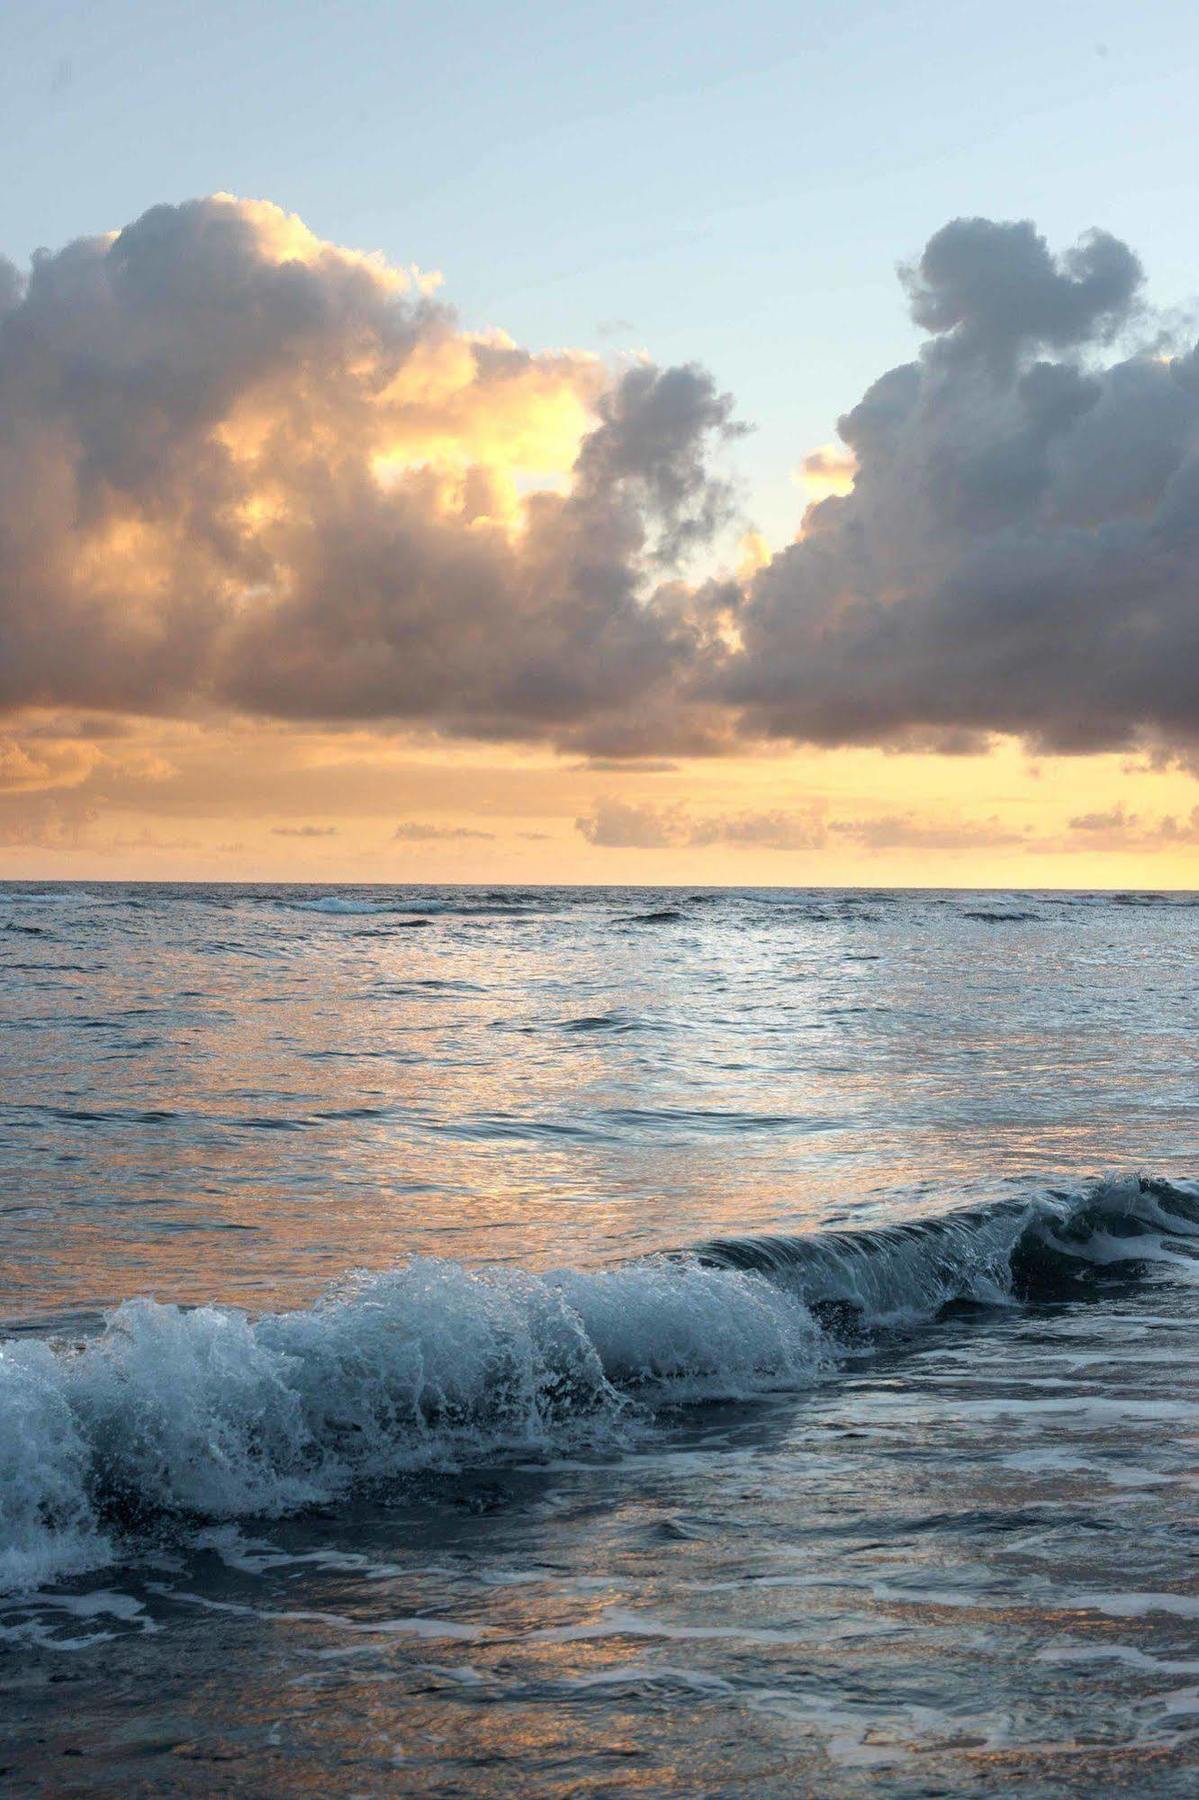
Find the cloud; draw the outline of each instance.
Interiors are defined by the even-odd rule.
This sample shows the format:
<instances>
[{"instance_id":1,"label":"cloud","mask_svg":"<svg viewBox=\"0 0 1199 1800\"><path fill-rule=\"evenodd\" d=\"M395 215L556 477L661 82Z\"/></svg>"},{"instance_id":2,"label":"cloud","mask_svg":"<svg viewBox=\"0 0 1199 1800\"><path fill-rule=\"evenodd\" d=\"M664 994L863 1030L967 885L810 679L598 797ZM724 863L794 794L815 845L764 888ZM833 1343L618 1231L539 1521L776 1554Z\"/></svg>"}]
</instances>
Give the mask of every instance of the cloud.
<instances>
[{"instance_id":1,"label":"cloud","mask_svg":"<svg viewBox=\"0 0 1199 1800\"><path fill-rule=\"evenodd\" d=\"M1121 804L1109 810L1092 812L1069 818L1068 823L1070 830L1087 833L1123 832L1138 826L1137 814L1126 812Z\"/></svg>"},{"instance_id":2,"label":"cloud","mask_svg":"<svg viewBox=\"0 0 1199 1800\"><path fill-rule=\"evenodd\" d=\"M990 849L1027 843L1027 834L1004 826L995 815L978 821L925 819L909 814L890 814L835 822L829 828L869 849L915 848L942 851Z\"/></svg>"},{"instance_id":3,"label":"cloud","mask_svg":"<svg viewBox=\"0 0 1199 1800\"><path fill-rule=\"evenodd\" d=\"M1194 807L1181 819L1175 814L1166 814L1154 819L1126 810L1121 803L1109 809L1090 812L1072 817L1068 821L1069 830L1062 847L1098 851L1142 851L1152 853L1199 845L1199 806Z\"/></svg>"},{"instance_id":4,"label":"cloud","mask_svg":"<svg viewBox=\"0 0 1199 1800\"><path fill-rule=\"evenodd\" d=\"M145 720L123 740L96 745L14 730L9 741L21 754L10 763L10 775L20 769L25 787L67 787L85 804L105 813L156 819L164 829L182 830L184 820L226 820L226 836L242 835L242 823L260 822L264 838L275 823L334 822L346 834L356 819L390 831L395 819L453 820L486 826L490 817L537 824L577 805L578 777L549 757L512 759L503 748L459 755L430 753L430 747L364 730L299 730L242 721L226 724ZM4 791L4 755L0 754L0 797Z\"/></svg>"},{"instance_id":5,"label":"cloud","mask_svg":"<svg viewBox=\"0 0 1199 1800\"><path fill-rule=\"evenodd\" d=\"M780 811L694 817L681 805L656 806L608 798L597 801L591 813L576 819L576 828L587 841L598 847L656 849L676 847L706 847L717 845L780 849L814 848L826 841L822 807L813 806L791 814Z\"/></svg>"},{"instance_id":6,"label":"cloud","mask_svg":"<svg viewBox=\"0 0 1199 1800\"><path fill-rule=\"evenodd\" d=\"M668 759L658 758L615 757L595 756L576 766L590 772L617 772L635 774L664 773L677 771L678 764Z\"/></svg>"},{"instance_id":7,"label":"cloud","mask_svg":"<svg viewBox=\"0 0 1199 1800\"><path fill-rule=\"evenodd\" d=\"M406 822L397 826L393 833L393 840L407 842L467 839L493 839L495 834L482 830L460 827L450 827L432 823Z\"/></svg>"},{"instance_id":8,"label":"cloud","mask_svg":"<svg viewBox=\"0 0 1199 1800\"><path fill-rule=\"evenodd\" d=\"M296 826L276 826L271 828L272 835L304 839L317 839L338 835L338 827L331 825L322 826L311 824L304 824Z\"/></svg>"},{"instance_id":9,"label":"cloud","mask_svg":"<svg viewBox=\"0 0 1199 1800\"><path fill-rule=\"evenodd\" d=\"M772 811L716 816L697 821L691 829L688 842L698 847L720 844L736 847L782 850L820 849L827 841L827 828L823 806L814 805L796 812Z\"/></svg>"},{"instance_id":10,"label":"cloud","mask_svg":"<svg viewBox=\"0 0 1199 1800\"><path fill-rule=\"evenodd\" d=\"M70 792L16 792L0 793L0 847L32 847L54 850L71 850L77 848L99 816L97 809Z\"/></svg>"},{"instance_id":11,"label":"cloud","mask_svg":"<svg viewBox=\"0 0 1199 1800\"><path fill-rule=\"evenodd\" d=\"M643 849L728 847L790 851L820 848L828 841L824 806L817 802L793 811L746 812L695 817L680 804L665 806L632 803L610 798L597 801L591 813L576 819L576 828L586 840L597 847Z\"/></svg>"},{"instance_id":12,"label":"cloud","mask_svg":"<svg viewBox=\"0 0 1199 1800\"><path fill-rule=\"evenodd\" d=\"M679 678L705 658L705 634L670 571L714 534L732 506L729 487L708 472L707 450L734 434L730 402L700 368L636 366L617 379L580 352L530 353L500 334L466 333L419 275L322 241L278 207L220 196L151 210L122 231L38 254L26 279L5 266L0 334L0 707L51 705L182 713L215 706L291 720L414 722L465 735L589 743L619 736L621 718L670 715Z\"/></svg>"},{"instance_id":13,"label":"cloud","mask_svg":"<svg viewBox=\"0 0 1199 1800\"><path fill-rule=\"evenodd\" d=\"M56 715L39 719L29 718L22 721L21 734L24 739L81 740L98 743L128 737L132 731L128 721L118 716L78 717L68 718Z\"/></svg>"},{"instance_id":14,"label":"cloud","mask_svg":"<svg viewBox=\"0 0 1199 1800\"><path fill-rule=\"evenodd\" d=\"M597 847L659 849L686 842L689 827L681 808L640 805L615 799L597 801L591 813L576 819L576 828L587 841Z\"/></svg>"},{"instance_id":15,"label":"cloud","mask_svg":"<svg viewBox=\"0 0 1199 1800\"><path fill-rule=\"evenodd\" d=\"M1028 834L1005 827L995 815L981 820L921 817L910 813L840 819L828 818L826 805L819 799L791 811L746 812L692 817L682 806L659 807L606 800L597 803L592 813L576 820L576 827L592 845L609 848L706 848L719 845L735 849L793 851L824 849L837 836L871 851L910 848L938 851L972 850L1029 844Z\"/></svg>"},{"instance_id":16,"label":"cloud","mask_svg":"<svg viewBox=\"0 0 1199 1800\"><path fill-rule=\"evenodd\" d=\"M1030 221L1000 222L977 218L957 218L934 234L916 263L902 271L915 322L941 339L942 351L967 361L982 357L1005 369L1022 350L1065 349L1110 338L1126 318L1142 278L1141 266L1129 247L1103 231L1091 231L1061 258L1054 258Z\"/></svg>"},{"instance_id":17,"label":"cloud","mask_svg":"<svg viewBox=\"0 0 1199 1800\"><path fill-rule=\"evenodd\" d=\"M916 360L882 375L838 426L857 467L853 491L809 509L803 540L777 554L748 584L736 618L742 649L723 666L716 685L722 699L741 708L741 730L799 741L950 747L938 733L1011 733L1056 752L1117 749L1154 739L1180 746L1199 740L1199 615L1193 578L1199 541L1199 353L1133 354L1104 365L1099 353L1137 317L1141 269L1129 248L1098 232L1057 258L1030 225L959 219L936 235L905 278L916 321L933 335Z\"/></svg>"},{"instance_id":18,"label":"cloud","mask_svg":"<svg viewBox=\"0 0 1199 1800\"><path fill-rule=\"evenodd\" d=\"M1163 848L1170 848L1175 846L1199 844L1199 806L1194 806L1184 819L1180 820L1174 815L1165 815L1141 839L1142 843L1155 842Z\"/></svg>"},{"instance_id":19,"label":"cloud","mask_svg":"<svg viewBox=\"0 0 1199 1800\"><path fill-rule=\"evenodd\" d=\"M150 830L144 829L134 834L118 834L93 847L109 853L120 853L145 850L158 851L195 850L202 847L196 840L187 838L165 838Z\"/></svg>"},{"instance_id":20,"label":"cloud","mask_svg":"<svg viewBox=\"0 0 1199 1800\"><path fill-rule=\"evenodd\" d=\"M901 271L914 321L928 336L916 359L884 373L839 421L840 440L801 461L813 493L798 540L775 553L749 532L738 574L702 580L695 562L737 510L717 456L739 433L730 399L703 368L637 363L617 375L581 351L530 352L499 332L467 332L424 275L322 240L274 205L220 196L152 209L123 230L37 254L27 275L0 263L0 712L57 707L98 723L127 713L404 729L490 741L539 742L606 762L736 753L763 740L977 754L999 732L1050 752L1129 750L1199 766L1199 350L1127 350L1130 331L1145 330L1140 264L1127 244L1098 231L1057 255L1030 223L958 218ZM680 830L608 809L589 820L598 837Z\"/></svg>"},{"instance_id":21,"label":"cloud","mask_svg":"<svg viewBox=\"0 0 1199 1800\"><path fill-rule=\"evenodd\" d=\"M824 445L806 454L794 476L809 501L815 503L831 496L843 496L852 491L856 475L856 461L851 452L837 445Z\"/></svg>"},{"instance_id":22,"label":"cloud","mask_svg":"<svg viewBox=\"0 0 1199 1800\"><path fill-rule=\"evenodd\" d=\"M21 790L32 790L79 785L86 779L98 760L88 744L68 741L41 741L23 733L0 736L0 796Z\"/></svg>"}]
</instances>

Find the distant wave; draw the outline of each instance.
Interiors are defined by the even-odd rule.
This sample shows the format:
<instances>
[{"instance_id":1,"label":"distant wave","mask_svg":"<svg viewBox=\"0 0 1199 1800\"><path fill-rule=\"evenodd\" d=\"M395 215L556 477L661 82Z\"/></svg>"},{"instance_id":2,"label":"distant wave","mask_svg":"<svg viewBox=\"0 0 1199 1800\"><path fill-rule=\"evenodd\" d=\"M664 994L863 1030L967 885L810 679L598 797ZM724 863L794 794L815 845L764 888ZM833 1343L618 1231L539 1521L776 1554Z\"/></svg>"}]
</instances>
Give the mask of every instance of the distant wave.
<instances>
[{"instance_id":1,"label":"distant wave","mask_svg":"<svg viewBox=\"0 0 1199 1800\"><path fill-rule=\"evenodd\" d=\"M1199 907L1199 895L1187 892L1160 891L1139 893L1131 892L1102 896L1102 903L1125 907L1188 909Z\"/></svg>"},{"instance_id":2,"label":"distant wave","mask_svg":"<svg viewBox=\"0 0 1199 1800\"><path fill-rule=\"evenodd\" d=\"M406 905L402 906L395 902L376 902L331 895L323 895L315 898L286 900L282 903L293 910L334 915L375 915L399 912L412 912L412 908Z\"/></svg>"},{"instance_id":3,"label":"distant wave","mask_svg":"<svg viewBox=\"0 0 1199 1800\"><path fill-rule=\"evenodd\" d=\"M1035 912L1017 909L986 908L981 907L972 909L962 909L961 917L975 921L996 923L1011 922L1031 922L1039 920L1043 916Z\"/></svg>"},{"instance_id":4,"label":"distant wave","mask_svg":"<svg viewBox=\"0 0 1199 1800\"><path fill-rule=\"evenodd\" d=\"M914 1326L957 1300L994 1304L1083 1293L1105 1277L1134 1277L1153 1261L1193 1269L1199 1246L1199 1188L1130 1178L871 1231L719 1239L685 1252L597 1272L472 1271L450 1261L417 1259L391 1272L353 1278L311 1308L252 1319L237 1310L128 1301L108 1316L103 1333L74 1345L23 1338L0 1341L0 1587L21 1591L116 1558L126 1537L164 1513L195 1520L290 1513L407 1472L473 1466L507 1454L626 1443L650 1429L663 1407L801 1388L834 1371L840 1349L868 1332Z\"/></svg>"},{"instance_id":5,"label":"distant wave","mask_svg":"<svg viewBox=\"0 0 1199 1800\"><path fill-rule=\"evenodd\" d=\"M291 910L332 915L415 915L426 916L447 915L497 917L538 917L548 909L543 906L525 904L512 900L504 903L488 898L475 902L453 902L436 899L396 897L384 900L372 900L327 894L309 898L285 899L279 902Z\"/></svg>"},{"instance_id":6,"label":"distant wave","mask_svg":"<svg viewBox=\"0 0 1199 1800\"><path fill-rule=\"evenodd\" d=\"M25 889L5 883L0 885L0 892L5 902L21 904L59 904L72 899L92 900L94 897L89 891L75 888L47 889Z\"/></svg>"},{"instance_id":7,"label":"distant wave","mask_svg":"<svg viewBox=\"0 0 1199 1800\"><path fill-rule=\"evenodd\" d=\"M555 1029L570 1033L609 1033L617 1035L661 1029L652 1022L637 1018L617 1010L604 1013L569 1017L556 1022Z\"/></svg>"}]
</instances>

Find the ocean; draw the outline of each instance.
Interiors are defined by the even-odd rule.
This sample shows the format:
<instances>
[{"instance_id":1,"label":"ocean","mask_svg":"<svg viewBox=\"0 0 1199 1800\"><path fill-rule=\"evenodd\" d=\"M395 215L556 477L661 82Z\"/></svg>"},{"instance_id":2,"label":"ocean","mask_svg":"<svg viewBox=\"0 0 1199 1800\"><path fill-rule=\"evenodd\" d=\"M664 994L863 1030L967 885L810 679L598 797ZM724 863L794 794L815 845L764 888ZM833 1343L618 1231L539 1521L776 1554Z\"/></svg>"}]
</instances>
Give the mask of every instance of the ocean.
<instances>
[{"instance_id":1,"label":"ocean","mask_svg":"<svg viewBox=\"0 0 1199 1800\"><path fill-rule=\"evenodd\" d=\"M0 1792L20 1796L612 1796L1193 1795L1199 1787L1199 899L1155 894L10 884L0 887Z\"/></svg>"}]
</instances>

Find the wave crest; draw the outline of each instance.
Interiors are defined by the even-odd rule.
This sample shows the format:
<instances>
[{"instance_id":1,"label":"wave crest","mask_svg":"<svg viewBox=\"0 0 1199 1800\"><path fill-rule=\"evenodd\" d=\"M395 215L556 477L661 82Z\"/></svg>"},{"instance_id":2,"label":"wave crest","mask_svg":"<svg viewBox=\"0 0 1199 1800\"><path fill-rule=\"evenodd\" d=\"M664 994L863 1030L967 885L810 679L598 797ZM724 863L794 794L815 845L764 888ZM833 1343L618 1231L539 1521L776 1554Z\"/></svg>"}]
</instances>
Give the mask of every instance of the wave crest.
<instances>
[{"instance_id":1,"label":"wave crest","mask_svg":"<svg viewBox=\"0 0 1199 1800\"><path fill-rule=\"evenodd\" d=\"M789 1289L820 1316L874 1330L917 1324L956 1300L989 1304L1074 1298L1106 1278L1135 1278L1150 1262L1190 1263L1199 1251L1199 1188L1143 1176L1104 1179L1081 1193L1048 1192L869 1230L819 1233L811 1236L722 1238L699 1247L694 1254L708 1266L755 1271Z\"/></svg>"},{"instance_id":2,"label":"wave crest","mask_svg":"<svg viewBox=\"0 0 1199 1800\"><path fill-rule=\"evenodd\" d=\"M476 1465L499 1455L623 1444L649 1428L662 1407L800 1388L832 1370L840 1341L929 1319L952 1301L1006 1303L1076 1294L1104 1277L1133 1275L1154 1261L1192 1266L1199 1249L1199 1189L1142 1178L1104 1182L1080 1195L1049 1194L868 1231L718 1240L684 1253L599 1271L470 1270L450 1261L416 1259L393 1271L350 1278L311 1308L253 1318L235 1309L128 1301L110 1314L100 1335L71 1345L16 1338L0 1342L0 1587L21 1590L111 1560L114 1538L165 1512L206 1519L289 1513L405 1473Z\"/></svg>"},{"instance_id":3,"label":"wave crest","mask_svg":"<svg viewBox=\"0 0 1199 1800\"><path fill-rule=\"evenodd\" d=\"M163 1512L210 1518L282 1514L336 1498L365 1483L416 1471L457 1468L506 1454L626 1443L662 1403L738 1397L809 1381L827 1364L827 1345L807 1311L756 1275L657 1261L599 1273L469 1270L453 1262L417 1259L397 1270L349 1280L312 1308L256 1318L214 1305L190 1310L141 1298L114 1309L99 1336L73 1346L12 1339L0 1346L0 1581L10 1589L30 1586L109 1559L113 1529L128 1530Z\"/></svg>"}]
</instances>

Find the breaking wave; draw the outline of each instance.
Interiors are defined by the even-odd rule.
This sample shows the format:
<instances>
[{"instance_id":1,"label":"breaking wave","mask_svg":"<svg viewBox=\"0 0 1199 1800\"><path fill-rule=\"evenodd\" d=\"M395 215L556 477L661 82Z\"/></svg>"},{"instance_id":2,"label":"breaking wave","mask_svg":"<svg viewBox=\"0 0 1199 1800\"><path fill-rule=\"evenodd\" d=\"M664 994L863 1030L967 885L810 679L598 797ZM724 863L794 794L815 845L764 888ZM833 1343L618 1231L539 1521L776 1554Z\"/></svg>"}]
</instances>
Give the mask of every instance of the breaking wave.
<instances>
[{"instance_id":1,"label":"breaking wave","mask_svg":"<svg viewBox=\"0 0 1199 1800\"><path fill-rule=\"evenodd\" d=\"M0 1343L0 1587L21 1591L115 1559L132 1533L164 1514L205 1520L296 1512L406 1473L473 1466L502 1455L627 1444L651 1429L664 1407L801 1388L833 1372L840 1350L874 1332L914 1326L956 1301L998 1304L1076 1296L1104 1279L1134 1277L1154 1262L1192 1267L1199 1252L1199 1188L1140 1177L1101 1183L1080 1194L1051 1193L870 1231L717 1240L689 1251L593 1273L568 1269L541 1275L426 1259L347 1281L311 1308L253 1318L233 1309L129 1301L110 1314L100 1335L75 1343L10 1338Z\"/></svg>"},{"instance_id":2,"label":"breaking wave","mask_svg":"<svg viewBox=\"0 0 1199 1800\"><path fill-rule=\"evenodd\" d=\"M824 1233L793 1237L751 1237L714 1240L694 1252L704 1265L758 1273L792 1293L819 1318L853 1334L917 1325L958 1300L980 1304L1041 1303L1080 1297L1104 1283L1142 1276L1151 1262L1193 1267L1199 1258L1199 1187L1142 1176L1101 1181L1081 1193L1048 1192L869 1230Z\"/></svg>"}]
</instances>

